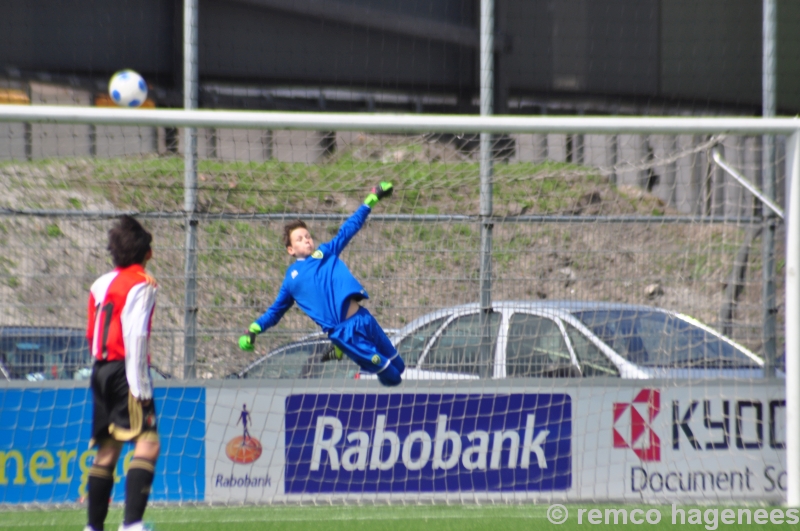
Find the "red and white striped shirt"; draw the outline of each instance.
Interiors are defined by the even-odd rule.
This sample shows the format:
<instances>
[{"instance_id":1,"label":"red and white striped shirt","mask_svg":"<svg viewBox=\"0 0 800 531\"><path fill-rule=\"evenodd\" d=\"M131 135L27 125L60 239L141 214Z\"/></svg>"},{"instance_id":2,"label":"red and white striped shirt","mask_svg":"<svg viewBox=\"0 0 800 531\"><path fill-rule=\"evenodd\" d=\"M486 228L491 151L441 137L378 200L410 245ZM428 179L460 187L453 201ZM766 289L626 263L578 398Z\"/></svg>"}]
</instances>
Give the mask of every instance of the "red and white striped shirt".
<instances>
[{"instance_id":1,"label":"red and white striped shirt","mask_svg":"<svg viewBox=\"0 0 800 531\"><path fill-rule=\"evenodd\" d=\"M92 355L98 360L117 361L125 360L127 378L130 390L134 397L146 400L152 398L152 385L149 373L150 362L148 348L152 317L155 305L156 288L153 279L146 274L142 265L136 264L125 268L117 268L97 279L92 285L89 296L87 336Z\"/></svg>"}]
</instances>

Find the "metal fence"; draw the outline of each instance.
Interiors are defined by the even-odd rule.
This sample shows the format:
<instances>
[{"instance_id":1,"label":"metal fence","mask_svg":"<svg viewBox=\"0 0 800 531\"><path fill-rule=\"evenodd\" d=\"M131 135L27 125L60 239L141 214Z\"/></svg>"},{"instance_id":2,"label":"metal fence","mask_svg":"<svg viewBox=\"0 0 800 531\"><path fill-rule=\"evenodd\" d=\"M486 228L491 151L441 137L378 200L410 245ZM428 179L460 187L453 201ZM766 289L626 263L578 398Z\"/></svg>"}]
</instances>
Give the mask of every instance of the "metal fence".
<instances>
[{"instance_id":1,"label":"metal fence","mask_svg":"<svg viewBox=\"0 0 800 531\"><path fill-rule=\"evenodd\" d=\"M4 187L2 217L3 259L0 274L3 325L85 326L85 297L91 282L109 268L105 233L119 212L137 212L155 236L155 257L149 266L161 284L153 343L153 362L173 376L224 377L273 348L314 331L314 325L295 308L260 344L256 354L247 356L236 348L236 336L274 299L290 260L279 238L285 220L301 217L309 222L318 243L327 241L377 180L394 180L398 193L378 207L343 257L371 294L368 305L384 327L397 328L423 314L447 306L478 301L558 299L633 302L669 308L696 317L757 352L783 364L783 292L783 223L711 160L713 147L758 188L763 187L761 137L724 136L725 126L693 134L632 134L629 124L592 134L545 119L524 133L506 123L505 133L492 135L488 216L482 183L478 137L462 124L430 125L428 133L397 131L397 126L374 126L330 124L325 132L282 129L280 123L235 130L225 123L199 129L195 212L185 212L186 180L182 141L160 122L139 126L112 125L94 117L85 124L7 124L0 148L13 157L0 165L0 186ZM774 200L783 204L785 139L779 136ZM772 249L764 248L764 227L771 227ZM196 249L186 236L189 226L196 228ZM179 141L172 149L165 148L169 136ZM196 284L195 305L186 295ZM23 139L32 147L13 152Z\"/></svg>"}]
</instances>

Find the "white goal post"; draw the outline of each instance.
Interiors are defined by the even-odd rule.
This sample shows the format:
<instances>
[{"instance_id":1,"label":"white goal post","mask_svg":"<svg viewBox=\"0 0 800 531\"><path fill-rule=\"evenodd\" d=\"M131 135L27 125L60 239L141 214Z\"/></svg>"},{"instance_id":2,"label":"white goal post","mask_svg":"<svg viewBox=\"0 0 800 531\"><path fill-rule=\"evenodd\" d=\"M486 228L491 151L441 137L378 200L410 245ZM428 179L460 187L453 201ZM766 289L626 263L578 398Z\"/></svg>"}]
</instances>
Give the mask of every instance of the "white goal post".
<instances>
[{"instance_id":1,"label":"white goal post","mask_svg":"<svg viewBox=\"0 0 800 531\"><path fill-rule=\"evenodd\" d=\"M666 134L790 135L800 130L800 120L796 118L738 118L672 117L621 117L497 116L395 114L278 112L154 109L97 108L69 106L31 106L5 105L0 108L0 122L68 124L126 125L174 127L256 129L275 130L315 130L403 133L449 132L454 133L531 133Z\"/></svg>"},{"instance_id":2,"label":"white goal post","mask_svg":"<svg viewBox=\"0 0 800 531\"><path fill-rule=\"evenodd\" d=\"M800 507L800 118L711 118L689 117L485 117L471 116L258 112L191 110L142 110L89 108L69 106L31 106L1 105L0 122L12 123L114 125L129 126L254 129L271 130L343 131L386 133L440 133L463 134L491 133L502 134L523 133L696 135L782 135L787 137L786 177L790 189L784 209L787 214L786 277L785 281L786 409L787 502L789 506Z\"/></svg>"}]
</instances>

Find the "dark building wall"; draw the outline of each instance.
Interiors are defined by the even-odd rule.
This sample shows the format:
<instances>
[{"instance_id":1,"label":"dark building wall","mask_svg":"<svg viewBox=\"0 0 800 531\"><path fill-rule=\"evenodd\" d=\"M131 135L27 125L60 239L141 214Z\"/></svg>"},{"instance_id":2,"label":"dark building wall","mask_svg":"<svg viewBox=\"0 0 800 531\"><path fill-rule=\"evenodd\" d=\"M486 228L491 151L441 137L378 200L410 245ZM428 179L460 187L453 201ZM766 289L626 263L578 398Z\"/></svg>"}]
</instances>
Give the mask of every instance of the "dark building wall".
<instances>
[{"instance_id":1,"label":"dark building wall","mask_svg":"<svg viewBox=\"0 0 800 531\"><path fill-rule=\"evenodd\" d=\"M709 100L760 107L762 98L762 82L763 2L759 0L706 0L699 2L692 0L662 0L661 70L662 94L683 99ZM777 99L779 109L785 112L797 112L800 108L800 3L795 0L777 0Z\"/></svg>"},{"instance_id":2,"label":"dark building wall","mask_svg":"<svg viewBox=\"0 0 800 531\"><path fill-rule=\"evenodd\" d=\"M760 105L762 77L761 69L762 41L762 1L753 0L672 0L662 2L662 57L661 61L662 93L667 96L685 99L714 100L738 104Z\"/></svg>"},{"instance_id":3,"label":"dark building wall","mask_svg":"<svg viewBox=\"0 0 800 531\"><path fill-rule=\"evenodd\" d=\"M510 5L509 28L514 40L513 50L510 54L508 75L511 91L521 93L529 90L618 95L656 95L658 90L658 0L610 0L603 2L588 0L535 0L527 2L515 2Z\"/></svg>"},{"instance_id":4,"label":"dark building wall","mask_svg":"<svg viewBox=\"0 0 800 531\"><path fill-rule=\"evenodd\" d=\"M676 100L699 109L716 104L741 106L754 112L761 106L762 0L497 0L499 90L512 95L563 96L600 96L613 103L627 98ZM239 0L200 0L200 81L220 81L261 86L295 84L358 89L363 88L393 89L412 92L445 92L464 96L463 102L478 94L478 0ZM0 5L0 75L10 67L29 72L104 77L121 68L137 68L153 84L181 89L182 0L57 0L21 2L5 1ZM778 108L783 112L800 112L800 1L778 0ZM319 5L329 6L328 12L314 12ZM358 12L352 20L341 13Z\"/></svg>"},{"instance_id":5,"label":"dark building wall","mask_svg":"<svg viewBox=\"0 0 800 531\"><path fill-rule=\"evenodd\" d=\"M778 0L778 25L777 76L778 80L777 97L779 108L783 108L784 112L790 112L794 114L800 113L800 3L796 0Z\"/></svg>"},{"instance_id":6,"label":"dark building wall","mask_svg":"<svg viewBox=\"0 0 800 531\"><path fill-rule=\"evenodd\" d=\"M119 0L112 2L96 0L46 0L42 1L0 1L0 67L14 67L19 69L83 75L104 74L123 68L133 68L146 75L169 73L173 67L173 48L175 9L172 1L154 0Z\"/></svg>"},{"instance_id":7,"label":"dark building wall","mask_svg":"<svg viewBox=\"0 0 800 531\"><path fill-rule=\"evenodd\" d=\"M307 83L355 88L374 87L387 89L450 90L454 87L472 86L474 54L470 49L435 41L408 37L372 29L238 4L209 0L200 2L200 73L207 78L255 79L268 83Z\"/></svg>"},{"instance_id":8,"label":"dark building wall","mask_svg":"<svg viewBox=\"0 0 800 531\"><path fill-rule=\"evenodd\" d=\"M507 2L507 13L505 24L512 46L506 58L506 67L510 78L509 83L515 88L545 92L551 90L554 69L553 62L553 36L554 13L552 0L530 0L526 2Z\"/></svg>"}]
</instances>

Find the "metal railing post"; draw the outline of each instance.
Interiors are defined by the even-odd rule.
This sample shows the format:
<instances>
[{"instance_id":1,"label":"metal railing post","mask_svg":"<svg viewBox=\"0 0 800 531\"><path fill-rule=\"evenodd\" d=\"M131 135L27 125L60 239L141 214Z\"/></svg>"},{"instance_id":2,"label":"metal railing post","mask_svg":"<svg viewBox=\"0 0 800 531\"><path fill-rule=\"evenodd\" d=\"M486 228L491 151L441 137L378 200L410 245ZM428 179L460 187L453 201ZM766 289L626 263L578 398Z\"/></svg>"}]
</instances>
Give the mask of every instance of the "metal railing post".
<instances>
[{"instance_id":1,"label":"metal railing post","mask_svg":"<svg viewBox=\"0 0 800 531\"><path fill-rule=\"evenodd\" d=\"M765 220L762 235L762 296L763 314L762 351L765 362L765 377L775 377L776 349L776 315L777 311L775 289L775 250L776 218L770 211L764 211ZM776 108L775 90L776 62L776 0L763 0L763 52L762 75L762 114L766 118L775 116ZM762 189L765 196L771 200L775 200L775 137L767 134L763 139L764 154L763 158Z\"/></svg>"},{"instance_id":2,"label":"metal railing post","mask_svg":"<svg viewBox=\"0 0 800 531\"><path fill-rule=\"evenodd\" d=\"M787 506L792 507L800 507L800 129L790 137L787 146L787 177L790 187L787 203L787 246L786 269L785 363L786 379L786 448L787 470Z\"/></svg>"},{"instance_id":3,"label":"metal railing post","mask_svg":"<svg viewBox=\"0 0 800 531\"><path fill-rule=\"evenodd\" d=\"M185 295L184 318L184 379L192 379L196 377L197 296L197 227L198 221L195 216L197 199L197 128L188 126L184 131L184 169L185 193L184 202L186 239L185 244ZM198 33L198 0L184 0L184 110L191 110L197 108L198 92L198 65L197 61Z\"/></svg>"},{"instance_id":4,"label":"metal railing post","mask_svg":"<svg viewBox=\"0 0 800 531\"><path fill-rule=\"evenodd\" d=\"M493 375L490 369L493 365L491 338L492 276L492 234L493 226L491 222L492 210L492 179L493 171L492 148L492 133L480 132L480 207L481 231L480 266L480 295L482 340L481 345L482 376L487 377ZM481 0L480 35L480 116L489 116L493 113L494 49L494 0Z\"/></svg>"}]
</instances>

